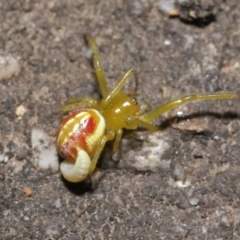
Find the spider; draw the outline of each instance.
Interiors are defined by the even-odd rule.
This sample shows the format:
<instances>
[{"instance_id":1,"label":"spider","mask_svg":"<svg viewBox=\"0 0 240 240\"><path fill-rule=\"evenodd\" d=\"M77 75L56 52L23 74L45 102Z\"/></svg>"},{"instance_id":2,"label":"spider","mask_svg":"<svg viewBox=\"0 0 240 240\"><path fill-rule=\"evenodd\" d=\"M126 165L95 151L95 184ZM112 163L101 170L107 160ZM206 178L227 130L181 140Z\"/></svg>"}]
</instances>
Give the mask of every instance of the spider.
<instances>
[{"instance_id":1,"label":"spider","mask_svg":"<svg viewBox=\"0 0 240 240\"><path fill-rule=\"evenodd\" d=\"M192 94L181 97L168 102L147 113L142 114L141 107L135 99L133 94L126 94L122 88L128 79L134 76L137 84L138 79L135 70L131 67L116 85L114 89L110 91L107 86L103 70L101 67L101 62L98 48L94 38L87 33L86 38L93 52L93 63L102 96L102 100L98 101L90 97L75 97L69 98L61 108L61 113L63 118L58 131L57 140L57 151L64 160L60 165L60 170L64 178L71 182L80 182L84 180L92 174L95 168L100 155L107 141L114 140L113 148L113 152L117 152L124 129L135 130L139 127L145 128L151 131L155 131L159 129L149 122L158 117L172 109L176 108L188 102L221 99L233 99L240 98L240 95L229 92L224 92L200 94Z\"/></svg>"}]
</instances>

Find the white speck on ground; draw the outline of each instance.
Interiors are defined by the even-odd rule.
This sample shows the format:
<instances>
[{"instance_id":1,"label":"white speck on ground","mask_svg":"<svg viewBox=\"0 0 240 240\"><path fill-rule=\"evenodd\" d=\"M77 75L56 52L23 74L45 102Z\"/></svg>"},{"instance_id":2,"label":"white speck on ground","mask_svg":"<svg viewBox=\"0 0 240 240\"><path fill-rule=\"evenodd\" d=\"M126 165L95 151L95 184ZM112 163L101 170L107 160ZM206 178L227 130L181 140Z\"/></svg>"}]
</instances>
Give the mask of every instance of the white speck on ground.
<instances>
[{"instance_id":1,"label":"white speck on ground","mask_svg":"<svg viewBox=\"0 0 240 240\"><path fill-rule=\"evenodd\" d=\"M22 105L21 105L17 107L15 111L15 113L18 117L22 117L27 111L27 109Z\"/></svg>"},{"instance_id":2,"label":"white speck on ground","mask_svg":"<svg viewBox=\"0 0 240 240\"><path fill-rule=\"evenodd\" d=\"M45 169L51 168L52 170L56 170L56 172L59 168L59 164L57 152L55 144L47 134L42 130L37 128L33 128L32 130L31 137L32 149L33 159L33 163L36 168Z\"/></svg>"},{"instance_id":3,"label":"white speck on ground","mask_svg":"<svg viewBox=\"0 0 240 240\"><path fill-rule=\"evenodd\" d=\"M164 42L164 43L166 46L170 46L171 45L171 41L169 39L165 39Z\"/></svg>"},{"instance_id":4,"label":"white speck on ground","mask_svg":"<svg viewBox=\"0 0 240 240\"><path fill-rule=\"evenodd\" d=\"M197 206L199 203L199 199L197 198L190 198L189 201L190 205L195 206Z\"/></svg>"},{"instance_id":5,"label":"white speck on ground","mask_svg":"<svg viewBox=\"0 0 240 240\"><path fill-rule=\"evenodd\" d=\"M190 186L191 186L191 184L190 180L186 179L188 180L182 181L175 181L172 179L169 180L169 185L174 186L172 187L182 188L186 188Z\"/></svg>"},{"instance_id":6,"label":"white speck on ground","mask_svg":"<svg viewBox=\"0 0 240 240\"><path fill-rule=\"evenodd\" d=\"M16 76L20 73L20 69L21 69L19 64L16 58L13 57L9 55L5 55L4 54L0 55L0 80L11 78L12 76Z\"/></svg>"},{"instance_id":7,"label":"white speck on ground","mask_svg":"<svg viewBox=\"0 0 240 240\"><path fill-rule=\"evenodd\" d=\"M9 159L10 158L6 155L2 154L0 154L0 162L7 163Z\"/></svg>"},{"instance_id":8,"label":"white speck on ground","mask_svg":"<svg viewBox=\"0 0 240 240\"><path fill-rule=\"evenodd\" d=\"M60 200L59 198L54 202L54 206L57 208L61 208L62 206L61 198Z\"/></svg>"},{"instance_id":9,"label":"white speck on ground","mask_svg":"<svg viewBox=\"0 0 240 240\"><path fill-rule=\"evenodd\" d=\"M159 0L157 4L159 10L163 12L168 13L174 9L175 9L175 0Z\"/></svg>"}]
</instances>

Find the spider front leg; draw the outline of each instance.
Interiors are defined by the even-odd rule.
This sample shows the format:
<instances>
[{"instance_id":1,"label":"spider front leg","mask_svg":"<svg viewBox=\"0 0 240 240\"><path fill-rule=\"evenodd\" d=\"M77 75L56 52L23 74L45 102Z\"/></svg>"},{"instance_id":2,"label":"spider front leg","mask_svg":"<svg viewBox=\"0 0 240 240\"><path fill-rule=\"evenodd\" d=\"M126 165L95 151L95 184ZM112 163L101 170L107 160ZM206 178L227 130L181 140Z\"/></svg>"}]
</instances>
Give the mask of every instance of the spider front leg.
<instances>
[{"instance_id":1,"label":"spider front leg","mask_svg":"<svg viewBox=\"0 0 240 240\"><path fill-rule=\"evenodd\" d=\"M138 78L137 74L133 68L130 68L120 80L117 84L115 88L112 91L106 98L102 100L101 105L102 108L104 109L112 100L114 98L121 92L121 90L128 79L134 76L136 83L138 82Z\"/></svg>"},{"instance_id":2,"label":"spider front leg","mask_svg":"<svg viewBox=\"0 0 240 240\"><path fill-rule=\"evenodd\" d=\"M93 108L98 109L98 101L92 98L88 97L74 97L67 99L67 100L63 106L61 107L60 112L63 115L71 111L82 108Z\"/></svg>"},{"instance_id":3,"label":"spider front leg","mask_svg":"<svg viewBox=\"0 0 240 240\"><path fill-rule=\"evenodd\" d=\"M91 35L87 34L86 33L86 37L89 44L93 52L93 59L95 71L96 73L100 88L103 99L106 99L106 102L103 104L105 105L115 97L119 92L120 91L127 80L128 79L133 75L134 75L136 84L135 87L134 91L135 93L138 85L138 78L137 74L132 67L130 70L127 71L127 72L119 82L112 92L109 95L109 90L108 90L104 74L104 72L102 69L101 65L101 61L98 48L95 40Z\"/></svg>"},{"instance_id":4,"label":"spider front leg","mask_svg":"<svg viewBox=\"0 0 240 240\"><path fill-rule=\"evenodd\" d=\"M103 72L101 65L101 61L98 48L95 40L90 34L86 34L86 38L93 52L93 63L95 70L99 85L103 99L107 97L109 92L108 89L105 78L104 70Z\"/></svg>"},{"instance_id":5,"label":"spider front leg","mask_svg":"<svg viewBox=\"0 0 240 240\"><path fill-rule=\"evenodd\" d=\"M148 113L139 116L137 121L148 122L175 108L176 108L189 102L198 101L214 100L233 99L239 99L240 95L234 93L228 92L218 92L220 93L197 94L193 94L182 97L176 99L166 103L152 111Z\"/></svg>"}]
</instances>

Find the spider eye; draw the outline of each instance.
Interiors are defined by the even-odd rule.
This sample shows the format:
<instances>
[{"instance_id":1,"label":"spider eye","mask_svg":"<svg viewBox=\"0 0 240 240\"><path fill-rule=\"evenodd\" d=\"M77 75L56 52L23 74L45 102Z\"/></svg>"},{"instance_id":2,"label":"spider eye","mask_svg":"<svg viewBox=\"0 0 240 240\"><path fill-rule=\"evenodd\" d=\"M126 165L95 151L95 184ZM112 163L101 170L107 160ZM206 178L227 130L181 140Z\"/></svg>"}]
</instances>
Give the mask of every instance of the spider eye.
<instances>
[{"instance_id":1,"label":"spider eye","mask_svg":"<svg viewBox=\"0 0 240 240\"><path fill-rule=\"evenodd\" d=\"M132 101L136 104L134 105L138 105L137 99L133 97L132 96Z\"/></svg>"},{"instance_id":2,"label":"spider eye","mask_svg":"<svg viewBox=\"0 0 240 240\"><path fill-rule=\"evenodd\" d=\"M129 94L127 95L129 99L134 105L138 105L137 99L133 96L133 95Z\"/></svg>"}]
</instances>

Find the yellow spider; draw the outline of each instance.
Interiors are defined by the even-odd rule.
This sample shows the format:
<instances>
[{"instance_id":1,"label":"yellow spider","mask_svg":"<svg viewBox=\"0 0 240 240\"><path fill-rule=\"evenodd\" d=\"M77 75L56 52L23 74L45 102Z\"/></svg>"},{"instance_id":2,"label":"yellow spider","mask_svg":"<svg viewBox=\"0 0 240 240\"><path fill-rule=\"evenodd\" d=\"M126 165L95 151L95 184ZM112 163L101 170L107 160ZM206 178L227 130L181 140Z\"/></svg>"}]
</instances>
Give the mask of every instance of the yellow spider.
<instances>
[{"instance_id":1,"label":"yellow spider","mask_svg":"<svg viewBox=\"0 0 240 240\"><path fill-rule=\"evenodd\" d=\"M64 178L71 182L81 182L93 173L100 155L107 141L114 140L113 152L117 151L122 137L123 129L135 130L140 126L152 131L158 130L158 128L149 122L158 117L171 109L176 108L186 103L198 100L199 101L221 99L231 99L240 98L237 94L229 92L223 92L203 94L193 94L181 97L166 103L159 107L145 114L141 114L140 106L133 96L125 93L122 89L127 80L134 75L137 82L137 77L134 69L132 68L123 76L112 91L108 89L103 71L101 67L101 63L98 48L93 37L89 35L86 35L88 42L93 52L93 58L94 66L101 92L102 100L98 101L90 97L74 97L67 100L61 109L62 115L66 115L63 119L58 130L57 143L57 148L59 153L64 160L60 166L60 170Z\"/></svg>"}]
</instances>

